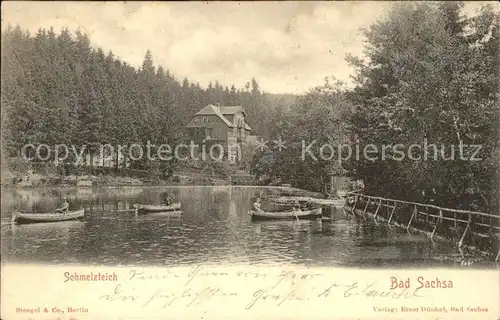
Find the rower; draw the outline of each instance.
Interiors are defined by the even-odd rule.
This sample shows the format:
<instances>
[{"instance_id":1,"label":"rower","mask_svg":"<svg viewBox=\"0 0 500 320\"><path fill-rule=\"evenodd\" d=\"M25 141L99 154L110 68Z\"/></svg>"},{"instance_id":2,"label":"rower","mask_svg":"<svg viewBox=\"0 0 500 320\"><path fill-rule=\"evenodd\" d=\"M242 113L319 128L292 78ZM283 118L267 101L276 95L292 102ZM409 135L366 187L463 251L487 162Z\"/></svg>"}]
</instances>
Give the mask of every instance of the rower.
<instances>
[{"instance_id":1,"label":"rower","mask_svg":"<svg viewBox=\"0 0 500 320\"><path fill-rule=\"evenodd\" d=\"M295 200L294 205L293 207L294 211L301 211L300 204L298 200Z\"/></svg>"},{"instance_id":2,"label":"rower","mask_svg":"<svg viewBox=\"0 0 500 320\"><path fill-rule=\"evenodd\" d=\"M260 198L258 197L253 205L253 207L256 211L261 212L262 212L260 200Z\"/></svg>"},{"instance_id":3,"label":"rower","mask_svg":"<svg viewBox=\"0 0 500 320\"><path fill-rule=\"evenodd\" d=\"M164 204L166 204L168 206L172 204L173 202L173 198L172 193L168 193L167 195L166 191L163 195L163 200Z\"/></svg>"},{"instance_id":4,"label":"rower","mask_svg":"<svg viewBox=\"0 0 500 320\"><path fill-rule=\"evenodd\" d=\"M306 210L312 210L313 205L312 204L312 200L310 199L308 199L304 205L303 209Z\"/></svg>"},{"instance_id":5,"label":"rower","mask_svg":"<svg viewBox=\"0 0 500 320\"><path fill-rule=\"evenodd\" d=\"M65 213L67 212L69 208L69 204L67 199L65 196L63 199L63 203L61 207L57 209L56 208L56 212Z\"/></svg>"}]
</instances>

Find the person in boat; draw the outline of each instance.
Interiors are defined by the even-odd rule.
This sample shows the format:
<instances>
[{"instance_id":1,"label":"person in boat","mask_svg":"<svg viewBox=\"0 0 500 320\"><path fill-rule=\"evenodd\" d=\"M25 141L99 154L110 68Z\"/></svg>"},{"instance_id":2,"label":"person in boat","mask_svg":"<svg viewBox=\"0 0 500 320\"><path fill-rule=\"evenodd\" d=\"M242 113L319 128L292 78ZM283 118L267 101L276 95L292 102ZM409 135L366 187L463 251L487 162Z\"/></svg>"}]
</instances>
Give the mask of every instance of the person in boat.
<instances>
[{"instance_id":1,"label":"person in boat","mask_svg":"<svg viewBox=\"0 0 500 320\"><path fill-rule=\"evenodd\" d=\"M163 203L168 206L172 205L173 203L173 197L172 193L168 193L166 191L163 195Z\"/></svg>"},{"instance_id":2,"label":"person in boat","mask_svg":"<svg viewBox=\"0 0 500 320\"><path fill-rule=\"evenodd\" d=\"M253 205L253 209L259 212L262 212L261 205L261 199L258 197L254 203Z\"/></svg>"},{"instance_id":3,"label":"person in boat","mask_svg":"<svg viewBox=\"0 0 500 320\"><path fill-rule=\"evenodd\" d=\"M308 199L304 204L302 208L302 210L312 210L313 208L312 200L310 199Z\"/></svg>"},{"instance_id":4,"label":"person in boat","mask_svg":"<svg viewBox=\"0 0 500 320\"><path fill-rule=\"evenodd\" d=\"M299 201L297 200L296 199L293 206L293 210L296 211L301 211L301 207Z\"/></svg>"},{"instance_id":5,"label":"person in boat","mask_svg":"<svg viewBox=\"0 0 500 320\"><path fill-rule=\"evenodd\" d=\"M61 207L57 209L56 208L56 212L61 213L67 213L69 208L69 204L67 199L65 196L63 199L63 203Z\"/></svg>"}]
</instances>

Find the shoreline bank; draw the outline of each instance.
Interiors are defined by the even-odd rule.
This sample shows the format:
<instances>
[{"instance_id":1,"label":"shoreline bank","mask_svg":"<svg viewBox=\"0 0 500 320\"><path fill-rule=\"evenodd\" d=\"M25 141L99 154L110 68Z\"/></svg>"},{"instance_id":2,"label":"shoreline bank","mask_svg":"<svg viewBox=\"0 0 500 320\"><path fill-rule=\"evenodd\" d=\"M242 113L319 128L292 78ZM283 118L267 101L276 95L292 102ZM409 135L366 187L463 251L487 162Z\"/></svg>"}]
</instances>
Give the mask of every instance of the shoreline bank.
<instances>
[{"instance_id":1,"label":"shoreline bank","mask_svg":"<svg viewBox=\"0 0 500 320\"><path fill-rule=\"evenodd\" d=\"M252 181L239 181L230 177L223 178L195 175L175 174L168 179L164 180L157 177L149 178L142 178L122 176L102 175L103 176L87 175L80 176L72 175L67 176L55 175L45 175L33 174L7 179L2 179L0 186L4 188L29 189L46 188L51 188L74 187L82 189L100 187L120 187L135 186L139 187L152 186L182 186L187 185L191 186L196 185L216 186L221 185L245 185Z\"/></svg>"}]
</instances>

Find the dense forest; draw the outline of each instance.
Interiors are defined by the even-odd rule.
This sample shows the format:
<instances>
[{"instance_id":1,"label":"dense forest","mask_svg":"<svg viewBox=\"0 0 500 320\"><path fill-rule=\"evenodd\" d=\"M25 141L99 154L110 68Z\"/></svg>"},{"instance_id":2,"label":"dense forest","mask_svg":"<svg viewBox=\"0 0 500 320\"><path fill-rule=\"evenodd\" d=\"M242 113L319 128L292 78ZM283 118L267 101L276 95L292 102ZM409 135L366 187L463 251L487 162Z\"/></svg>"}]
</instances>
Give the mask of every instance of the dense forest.
<instances>
[{"instance_id":1,"label":"dense forest","mask_svg":"<svg viewBox=\"0 0 500 320\"><path fill-rule=\"evenodd\" d=\"M57 34L53 29L41 29L33 36L18 26L9 26L2 33L2 135L3 145L8 156L17 156L23 145L30 143L53 145L57 144L94 146L95 150L98 144L127 145L149 141L153 144L173 143L183 135L183 128L194 114L208 104L233 105L244 105L255 135L267 135L273 113L278 112L287 105L293 104L295 97L291 95L280 95L264 93L255 79L248 80L242 89L237 89L234 85L229 88L217 83L210 83L206 89L186 78L179 82L165 67L155 66L151 52L146 52L141 68L134 68L110 53L105 54L101 48L93 48L87 35L77 31L73 35L66 28Z\"/></svg>"},{"instance_id":2,"label":"dense forest","mask_svg":"<svg viewBox=\"0 0 500 320\"><path fill-rule=\"evenodd\" d=\"M474 16L466 17L461 15L462 4L454 2L436 3L405 3L394 6L385 19L379 21L366 30L365 58L348 57L348 61L356 68L355 87L348 90L338 83L328 82L299 98L292 111L276 123L277 134L289 136L289 148L276 155L264 152L255 160L254 169L257 174L272 176L318 191L329 174L345 175L364 181L365 192L375 195L426 202L433 201L444 206L465 208L498 213L500 198L500 117L499 97L500 43L499 14L490 6L485 6ZM304 149L300 142L317 140L316 149L323 144L342 145L346 142L354 149L357 144L361 150L368 145L402 145L406 148L413 144L421 145L420 160L415 151L414 159L393 157L375 159L348 157L347 150L338 150L331 161L307 157L305 161L298 161ZM463 160L458 156L461 145L480 145L481 149L474 160ZM473 148L463 150L466 159L472 159ZM433 155L426 160L422 156L423 151ZM456 155L452 159L452 147Z\"/></svg>"},{"instance_id":3,"label":"dense forest","mask_svg":"<svg viewBox=\"0 0 500 320\"><path fill-rule=\"evenodd\" d=\"M500 151L500 111L498 101L500 58L500 40L499 17L492 7L484 7L475 17L464 17L460 15L461 3L445 2L439 4L402 5L390 13L388 20L372 26L366 33L367 41L368 63L352 58L352 62L358 69L357 86L352 94L352 99L357 107L356 113L350 118L351 134L364 143L401 143L407 145L414 143L422 145L425 138L432 144L447 146L437 160L371 161L353 163L354 171L370 185L371 192L386 195L397 193L400 198L428 199L431 188L435 188L436 200L445 206L459 202L461 206L476 210L483 209L499 212ZM477 157L482 160L463 160L458 157L458 149L461 144L483 146ZM415 191L428 188L427 196L415 195ZM455 157L451 158L451 145L457 150ZM428 153L434 153L433 147L429 147ZM471 153L463 159L472 159ZM473 152L469 147L464 153Z\"/></svg>"},{"instance_id":4,"label":"dense forest","mask_svg":"<svg viewBox=\"0 0 500 320\"><path fill-rule=\"evenodd\" d=\"M348 61L356 70L352 89L330 77L321 85L300 96L267 94L263 92L254 78L248 81L244 88L224 87L217 83L204 87L187 79L179 81L165 68L154 64L151 52L147 52L141 68L134 68L112 54L92 47L87 36L79 32L40 30L32 36L18 27L8 27L2 35L2 143L9 156L15 156L21 146L27 143L90 145L101 143L119 144L142 143L171 143L182 138L182 128L193 114L209 103L244 106L254 133L272 139L285 138L287 147L280 151L271 148L255 155L251 171L263 181L277 180L312 190L321 190L331 174L364 181L365 192L392 198L411 199L426 202L432 200L441 205L499 213L500 191L500 108L498 103L500 34L498 13L490 6L484 6L476 15L462 16L462 3L442 2L438 3L397 3L386 16L365 30L365 54L364 58L349 56ZM439 155L437 159L428 160L404 158L373 159L348 157L345 149L331 150L328 159L302 158L305 143L316 141L315 148L325 144L363 147L369 145L422 145L424 141L439 146L481 145L480 161L469 161L450 156L450 150L419 150Z\"/></svg>"}]
</instances>

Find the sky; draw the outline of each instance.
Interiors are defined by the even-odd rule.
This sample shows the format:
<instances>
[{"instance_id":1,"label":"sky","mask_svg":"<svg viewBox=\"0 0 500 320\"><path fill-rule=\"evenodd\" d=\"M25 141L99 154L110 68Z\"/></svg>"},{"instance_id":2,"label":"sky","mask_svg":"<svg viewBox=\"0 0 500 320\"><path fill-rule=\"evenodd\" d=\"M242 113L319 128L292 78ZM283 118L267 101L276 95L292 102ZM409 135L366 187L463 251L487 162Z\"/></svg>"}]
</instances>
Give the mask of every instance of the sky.
<instances>
[{"instance_id":1,"label":"sky","mask_svg":"<svg viewBox=\"0 0 500 320\"><path fill-rule=\"evenodd\" d=\"M303 93L315 86L323 84L325 77L334 77L349 84L352 70L345 61L346 53L362 56L364 39L360 30L369 26L383 15L392 4L387 2L166 2L21 2L2 2L2 29L8 24L17 24L33 33L38 29L54 27L57 32L66 26L71 31L79 29L88 35L93 46L112 52L122 60L137 67L141 65L147 50L151 50L155 63L169 70L180 82L185 77L205 88L210 81L243 89L246 82L255 77L263 91L274 93Z\"/></svg>"}]
</instances>

